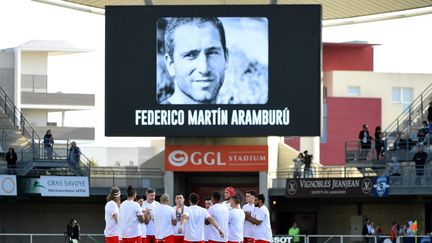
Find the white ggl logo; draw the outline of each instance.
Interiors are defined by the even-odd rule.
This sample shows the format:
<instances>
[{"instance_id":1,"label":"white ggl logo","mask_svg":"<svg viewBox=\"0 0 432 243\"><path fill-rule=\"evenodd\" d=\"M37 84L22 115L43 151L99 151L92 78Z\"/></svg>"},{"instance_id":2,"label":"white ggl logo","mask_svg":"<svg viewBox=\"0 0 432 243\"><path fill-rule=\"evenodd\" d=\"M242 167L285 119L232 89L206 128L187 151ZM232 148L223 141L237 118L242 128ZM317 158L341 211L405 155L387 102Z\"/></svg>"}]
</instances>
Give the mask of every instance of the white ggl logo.
<instances>
[{"instance_id":1,"label":"white ggl logo","mask_svg":"<svg viewBox=\"0 0 432 243\"><path fill-rule=\"evenodd\" d=\"M187 153L181 150L173 150L169 155L168 160L171 165L178 167L184 166L188 161L188 157Z\"/></svg>"}]
</instances>

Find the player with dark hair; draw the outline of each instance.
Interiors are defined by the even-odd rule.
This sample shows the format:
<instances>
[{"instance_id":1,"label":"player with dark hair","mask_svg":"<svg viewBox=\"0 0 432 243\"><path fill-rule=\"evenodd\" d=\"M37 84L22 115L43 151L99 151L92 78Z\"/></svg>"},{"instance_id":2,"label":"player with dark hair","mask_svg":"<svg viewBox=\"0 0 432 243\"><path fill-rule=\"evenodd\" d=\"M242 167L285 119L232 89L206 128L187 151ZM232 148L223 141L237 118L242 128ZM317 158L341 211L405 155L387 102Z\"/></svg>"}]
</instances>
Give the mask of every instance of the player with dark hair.
<instances>
[{"instance_id":1,"label":"player with dark hair","mask_svg":"<svg viewBox=\"0 0 432 243\"><path fill-rule=\"evenodd\" d=\"M221 237L221 233L220 235L216 230L210 231L208 237L209 237L208 242L210 243L223 242L227 242L228 228L229 211L227 207L221 203L222 196L221 193L216 191L211 194L211 197L213 202L213 206L210 207L208 211L209 215L215 219L221 229L224 236L225 237Z\"/></svg>"},{"instance_id":2,"label":"player with dark hair","mask_svg":"<svg viewBox=\"0 0 432 243\"><path fill-rule=\"evenodd\" d=\"M268 208L265 205L265 197L263 194L259 194L255 199L255 205L257 208L255 211L255 216L253 217L250 213L246 213L246 219L250 222L255 225L254 232L254 242L257 243L270 243L272 240L272 235L270 221L270 216Z\"/></svg>"},{"instance_id":3,"label":"player with dark hair","mask_svg":"<svg viewBox=\"0 0 432 243\"><path fill-rule=\"evenodd\" d=\"M149 216L149 221L146 227L146 243L156 243L155 238L155 230L153 212L158 205L159 207L159 202L155 201L156 195L156 191L152 188L148 188L146 191L146 199L143 204L142 207L144 209L148 212Z\"/></svg>"},{"instance_id":4,"label":"player with dark hair","mask_svg":"<svg viewBox=\"0 0 432 243\"><path fill-rule=\"evenodd\" d=\"M228 224L229 228L228 237L228 243L238 243L243 241L243 227L245 220L245 215L244 211L240 208L240 199L241 198L236 195L235 195L230 198L231 204L231 209L229 212L229 219Z\"/></svg>"},{"instance_id":5,"label":"player with dark hair","mask_svg":"<svg viewBox=\"0 0 432 243\"><path fill-rule=\"evenodd\" d=\"M255 208L256 210L255 203L255 198L256 194L254 190L250 190L246 192L246 201L247 203L242 208L244 212L249 214L253 217L255 217ZM253 243L254 239L254 225L250 222L246 220L245 219L243 228L244 240L243 238L244 243Z\"/></svg>"},{"instance_id":6,"label":"player with dark hair","mask_svg":"<svg viewBox=\"0 0 432 243\"><path fill-rule=\"evenodd\" d=\"M186 208L182 216L179 229L178 230L179 233L183 233L183 228L185 237L183 242L187 243L195 242L196 243L203 243L205 239L204 232L204 222L207 220L211 225L211 227L214 227L213 230L216 230L223 239L224 235L216 220L211 217L207 210L197 205L199 201L199 196L195 193L191 193L189 196L189 200L190 206Z\"/></svg>"},{"instance_id":7,"label":"player with dark hair","mask_svg":"<svg viewBox=\"0 0 432 243\"><path fill-rule=\"evenodd\" d=\"M122 235L122 243L142 243L142 233L140 223L144 223L144 216L141 208L137 202L135 202L136 194L136 190L132 186L128 186L127 193L127 200L121 203L120 208L120 220Z\"/></svg>"}]
</instances>

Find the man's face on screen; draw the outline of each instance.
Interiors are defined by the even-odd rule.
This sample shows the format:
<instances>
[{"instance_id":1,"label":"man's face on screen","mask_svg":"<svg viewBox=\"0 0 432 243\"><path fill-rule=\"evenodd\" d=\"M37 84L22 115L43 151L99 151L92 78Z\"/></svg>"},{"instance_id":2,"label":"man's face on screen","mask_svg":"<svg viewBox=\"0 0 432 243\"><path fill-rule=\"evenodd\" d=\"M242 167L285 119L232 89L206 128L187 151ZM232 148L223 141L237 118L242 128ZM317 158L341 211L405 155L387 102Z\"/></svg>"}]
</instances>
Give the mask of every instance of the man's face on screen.
<instances>
[{"instance_id":1,"label":"man's face on screen","mask_svg":"<svg viewBox=\"0 0 432 243\"><path fill-rule=\"evenodd\" d=\"M189 103L210 103L214 102L219 91L224 81L224 75L226 68L227 61L224 53L224 49L221 42L219 33L215 26L211 23L192 23L182 25L176 28L174 32L174 50L172 58L167 55L165 58L170 75L175 77L177 85L181 92L187 96L192 101Z\"/></svg>"}]
</instances>

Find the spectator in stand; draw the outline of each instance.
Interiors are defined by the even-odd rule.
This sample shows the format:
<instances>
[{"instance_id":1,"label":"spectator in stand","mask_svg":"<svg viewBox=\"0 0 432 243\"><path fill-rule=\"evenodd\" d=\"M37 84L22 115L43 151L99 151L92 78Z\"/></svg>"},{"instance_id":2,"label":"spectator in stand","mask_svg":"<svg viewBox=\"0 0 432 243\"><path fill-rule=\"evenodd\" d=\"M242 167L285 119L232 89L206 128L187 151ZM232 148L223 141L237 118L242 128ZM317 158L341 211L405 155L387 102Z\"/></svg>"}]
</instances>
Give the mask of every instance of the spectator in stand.
<instances>
[{"instance_id":1,"label":"spectator in stand","mask_svg":"<svg viewBox=\"0 0 432 243\"><path fill-rule=\"evenodd\" d=\"M307 150L305 150L304 153L304 157L303 161L304 165L304 178L311 178L313 177L313 173L311 167L313 157L314 156L310 154L309 155Z\"/></svg>"},{"instance_id":2,"label":"spectator in stand","mask_svg":"<svg viewBox=\"0 0 432 243\"><path fill-rule=\"evenodd\" d=\"M69 150L69 161L76 166L79 167L80 162L80 158L81 152L79 147L77 146L75 141L73 141L72 143L71 141L71 146Z\"/></svg>"},{"instance_id":3,"label":"spectator in stand","mask_svg":"<svg viewBox=\"0 0 432 243\"><path fill-rule=\"evenodd\" d=\"M398 235L399 235L399 225L398 223L394 221L392 224L392 226L390 232L390 239L391 239L393 243L396 243Z\"/></svg>"},{"instance_id":4,"label":"spectator in stand","mask_svg":"<svg viewBox=\"0 0 432 243\"><path fill-rule=\"evenodd\" d=\"M294 166L294 170L293 177L296 178L301 178L301 169L303 162L304 157L302 153L299 153L297 157L294 160L293 158Z\"/></svg>"},{"instance_id":5,"label":"spectator in stand","mask_svg":"<svg viewBox=\"0 0 432 243\"><path fill-rule=\"evenodd\" d=\"M7 164L8 174L16 174L16 167L17 159L17 155L14 149L10 147L7 153L6 154L6 158Z\"/></svg>"},{"instance_id":6,"label":"spectator in stand","mask_svg":"<svg viewBox=\"0 0 432 243\"><path fill-rule=\"evenodd\" d=\"M68 238L68 243L78 243L80 240L80 227L76 219L72 219L71 218L70 223L67 224L66 228L66 232L65 232Z\"/></svg>"},{"instance_id":7,"label":"spectator in stand","mask_svg":"<svg viewBox=\"0 0 432 243\"><path fill-rule=\"evenodd\" d=\"M372 234L372 227L370 219L367 218L365 221L365 225L364 223L362 230L362 235L366 237L363 238L365 243L369 243L370 239L371 238L367 236L373 235Z\"/></svg>"},{"instance_id":8,"label":"spectator in stand","mask_svg":"<svg viewBox=\"0 0 432 243\"><path fill-rule=\"evenodd\" d=\"M289 229L288 234L289 235L293 237L293 242L295 243L299 243L300 241L300 236L299 238L300 233L300 229L298 227L297 222L294 222L291 228Z\"/></svg>"},{"instance_id":9,"label":"spectator in stand","mask_svg":"<svg viewBox=\"0 0 432 243\"><path fill-rule=\"evenodd\" d=\"M390 176L400 176L400 164L397 157L396 156L392 156L390 166Z\"/></svg>"},{"instance_id":10,"label":"spectator in stand","mask_svg":"<svg viewBox=\"0 0 432 243\"><path fill-rule=\"evenodd\" d=\"M360 131L359 136L358 135L361 151L361 160L366 160L368 153L371 148L371 142L372 138L368 130L368 126L367 124L363 124L363 129Z\"/></svg>"},{"instance_id":11,"label":"spectator in stand","mask_svg":"<svg viewBox=\"0 0 432 243\"><path fill-rule=\"evenodd\" d=\"M384 148L383 134L380 126L377 126L375 129L375 135L374 133L375 138L374 143L375 141L376 159L378 160L382 159L383 148Z\"/></svg>"},{"instance_id":12,"label":"spectator in stand","mask_svg":"<svg viewBox=\"0 0 432 243\"><path fill-rule=\"evenodd\" d=\"M413 160L415 162L416 168L416 175L419 176L423 176L424 174L424 168L426 163L427 157L428 156L426 152L423 151L423 146L421 143L418 147L418 152L414 155Z\"/></svg>"},{"instance_id":13,"label":"spectator in stand","mask_svg":"<svg viewBox=\"0 0 432 243\"><path fill-rule=\"evenodd\" d=\"M52 159L53 155L53 151L54 139L51 133L51 131L52 130L48 129L45 134L43 139L44 147L47 159Z\"/></svg>"},{"instance_id":14,"label":"spectator in stand","mask_svg":"<svg viewBox=\"0 0 432 243\"><path fill-rule=\"evenodd\" d=\"M418 129L418 133L417 134L418 140L419 142L423 142L425 138L429 132L429 128L428 123L427 121L423 121L422 124L423 126L422 127Z\"/></svg>"}]
</instances>

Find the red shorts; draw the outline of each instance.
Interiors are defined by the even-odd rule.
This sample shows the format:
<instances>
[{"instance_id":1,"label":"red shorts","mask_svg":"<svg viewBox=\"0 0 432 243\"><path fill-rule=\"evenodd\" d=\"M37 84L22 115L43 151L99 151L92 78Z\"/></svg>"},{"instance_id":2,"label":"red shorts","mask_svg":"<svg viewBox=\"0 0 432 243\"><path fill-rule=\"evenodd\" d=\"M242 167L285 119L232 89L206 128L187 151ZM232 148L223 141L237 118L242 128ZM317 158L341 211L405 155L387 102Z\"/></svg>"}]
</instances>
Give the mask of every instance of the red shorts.
<instances>
[{"instance_id":1,"label":"red shorts","mask_svg":"<svg viewBox=\"0 0 432 243\"><path fill-rule=\"evenodd\" d=\"M208 243L226 243L224 242L215 241L211 240L208 240Z\"/></svg>"},{"instance_id":2,"label":"red shorts","mask_svg":"<svg viewBox=\"0 0 432 243\"><path fill-rule=\"evenodd\" d=\"M269 243L269 241L261 240L254 240L255 243Z\"/></svg>"},{"instance_id":3,"label":"red shorts","mask_svg":"<svg viewBox=\"0 0 432 243\"><path fill-rule=\"evenodd\" d=\"M227 241L227 243L242 243L242 241Z\"/></svg>"},{"instance_id":4,"label":"red shorts","mask_svg":"<svg viewBox=\"0 0 432 243\"><path fill-rule=\"evenodd\" d=\"M174 235L173 238L174 236L174 243L184 243L184 236L178 236Z\"/></svg>"},{"instance_id":5,"label":"red shorts","mask_svg":"<svg viewBox=\"0 0 432 243\"><path fill-rule=\"evenodd\" d=\"M162 239L156 239L156 243L174 243L174 239L173 235L169 235L171 236L168 236Z\"/></svg>"},{"instance_id":6,"label":"red shorts","mask_svg":"<svg viewBox=\"0 0 432 243\"><path fill-rule=\"evenodd\" d=\"M184 240L184 243L204 243L204 241L190 241ZM206 243L207 243L207 242L206 241Z\"/></svg>"},{"instance_id":7,"label":"red shorts","mask_svg":"<svg viewBox=\"0 0 432 243\"><path fill-rule=\"evenodd\" d=\"M104 238L106 239L106 243L119 243L119 237L117 236L110 236L112 237L108 237Z\"/></svg>"},{"instance_id":8,"label":"red shorts","mask_svg":"<svg viewBox=\"0 0 432 243\"><path fill-rule=\"evenodd\" d=\"M122 243L142 243L141 238L139 235L138 237L130 238L122 238Z\"/></svg>"},{"instance_id":9,"label":"red shorts","mask_svg":"<svg viewBox=\"0 0 432 243\"><path fill-rule=\"evenodd\" d=\"M254 239L253 238L245 237L244 236L244 241L242 242L247 243L254 243Z\"/></svg>"},{"instance_id":10,"label":"red shorts","mask_svg":"<svg viewBox=\"0 0 432 243\"><path fill-rule=\"evenodd\" d=\"M155 236L153 235L147 235L146 238L146 243L156 243Z\"/></svg>"}]
</instances>

